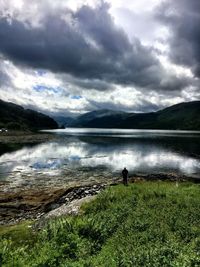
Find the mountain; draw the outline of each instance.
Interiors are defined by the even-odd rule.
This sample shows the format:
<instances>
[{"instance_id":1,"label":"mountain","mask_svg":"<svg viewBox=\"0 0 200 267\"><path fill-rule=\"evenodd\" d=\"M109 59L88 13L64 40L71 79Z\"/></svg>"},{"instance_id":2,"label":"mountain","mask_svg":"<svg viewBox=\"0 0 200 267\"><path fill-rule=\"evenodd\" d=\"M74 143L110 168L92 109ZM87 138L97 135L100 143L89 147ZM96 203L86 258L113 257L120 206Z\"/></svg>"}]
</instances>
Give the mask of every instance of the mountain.
<instances>
[{"instance_id":1,"label":"mountain","mask_svg":"<svg viewBox=\"0 0 200 267\"><path fill-rule=\"evenodd\" d=\"M67 127L72 124L75 120L76 119L72 117L58 116L53 116L53 119L58 123L59 127Z\"/></svg>"},{"instance_id":2,"label":"mountain","mask_svg":"<svg viewBox=\"0 0 200 267\"><path fill-rule=\"evenodd\" d=\"M74 120L70 125L72 127L96 127L98 128L97 124L100 123L100 128L106 127L107 128L108 128L107 123L107 119L109 120L109 124L111 118L113 119L112 123L114 123L114 118L116 117L118 121L120 117L121 119L121 116L125 116L126 114L125 112L115 111L110 110L106 109L102 109L104 110L92 111L81 115ZM104 125L105 123L105 126Z\"/></svg>"},{"instance_id":3,"label":"mountain","mask_svg":"<svg viewBox=\"0 0 200 267\"><path fill-rule=\"evenodd\" d=\"M200 101L195 101L191 102L177 104L172 106L156 112L146 113L133 113L117 112L109 110L103 110L90 112L79 116L70 126L76 127L107 128L137 129L155 129L194 130L200 130Z\"/></svg>"},{"instance_id":4,"label":"mountain","mask_svg":"<svg viewBox=\"0 0 200 267\"><path fill-rule=\"evenodd\" d=\"M51 118L48 116L30 109L25 109L22 107L18 105L0 100L0 128L5 128L17 130L32 130L51 129L58 128L58 124Z\"/></svg>"}]
</instances>

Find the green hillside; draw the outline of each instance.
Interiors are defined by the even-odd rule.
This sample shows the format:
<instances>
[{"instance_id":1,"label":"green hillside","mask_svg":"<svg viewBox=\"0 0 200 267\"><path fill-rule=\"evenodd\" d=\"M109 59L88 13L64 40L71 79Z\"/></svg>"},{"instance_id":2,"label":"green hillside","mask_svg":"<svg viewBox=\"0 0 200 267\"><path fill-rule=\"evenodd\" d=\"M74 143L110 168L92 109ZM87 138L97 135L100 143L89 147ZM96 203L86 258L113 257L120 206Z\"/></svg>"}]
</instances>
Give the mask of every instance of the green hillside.
<instances>
[{"instance_id":1,"label":"green hillside","mask_svg":"<svg viewBox=\"0 0 200 267\"><path fill-rule=\"evenodd\" d=\"M57 124L53 119L48 116L38 112L29 109L25 109L22 107L18 105L0 100L0 128L5 128L15 130L32 130L49 129L58 128Z\"/></svg>"},{"instance_id":2,"label":"green hillside","mask_svg":"<svg viewBox=\"0 0 200 267\"><path fill-rule=\"evenodd\" d=\"M196 184L182 183L177 187L175 183L165 182L142 182L133 184L126 187L122 185L111 187L99 194L95 200L84 205L80 216L68 216L52 219L40 230L35 227L31 227L31 222L24 222L20 224L12 226L4 226L0 227L0 266L5 267L17 266L22 267L34 266L39 267L108 267L133 267L162 267L160 266L169 267L194 267L200 266L200 257L199 253L200 241L200 203L199 199L200 193L200 187Z\"/></svg>"},{"instance_id":3,"label":"green hillside","mask_svg":"<svg viewBox=\"0 0 200 267\"><path fill-rule=\"evenodd\" d=\"M78 127L106 128L143 129L161 129L184 130L200 130L200 101L192 101L194 102L182 103L178 104L156 112L146 113L131 113L106 111L98 111L90 112L80 116L71 126Z\"/></svg>"}]
</instances>

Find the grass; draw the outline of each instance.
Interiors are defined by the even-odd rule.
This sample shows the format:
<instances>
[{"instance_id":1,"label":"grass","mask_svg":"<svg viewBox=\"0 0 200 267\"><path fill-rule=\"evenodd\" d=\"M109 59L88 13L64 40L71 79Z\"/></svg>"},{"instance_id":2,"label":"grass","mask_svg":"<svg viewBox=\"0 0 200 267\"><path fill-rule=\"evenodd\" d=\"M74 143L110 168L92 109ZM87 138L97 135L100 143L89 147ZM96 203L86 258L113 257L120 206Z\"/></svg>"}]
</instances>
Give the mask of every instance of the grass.
<instances>
[{"instance_id":1,"label":"grass","mask_svg":"<svg viewBox=\"0 0 200 267\"><path fill-rule=\"evenodd\" d=\"M13 244L14 242L16 246L17 245L24 244L24 243L31 244L31 241L34 242L34 233L33 233L31 228L33 224L33 222L28 220L18 224L9 226L0 226L0 235L1 239L11 239Z\"/></svg>"},{"instance_id":2,"label":"grass","mask_svg":"<svg viewBox=\"0 0 200 267\"><path fill-rule=\"evenodd\" d=\"M14 229L9 230L0 228L1 241L0 246L0 258L1 266L6 267L16 266L23 267L35 266L40 267L57 266L68 267L111 267L154 266L195 267L200 266L200 186L195 184L183 183L176 187L175 183L163 182L144 182L129 185L127 188L122 185L111 187L98 195L97 199L83 206L84 213L78 216L72 217L64 217L53 220L51 220L45 228L35 233L28 227L29 223L15 226Z\"/></svg>"}]
</instances>

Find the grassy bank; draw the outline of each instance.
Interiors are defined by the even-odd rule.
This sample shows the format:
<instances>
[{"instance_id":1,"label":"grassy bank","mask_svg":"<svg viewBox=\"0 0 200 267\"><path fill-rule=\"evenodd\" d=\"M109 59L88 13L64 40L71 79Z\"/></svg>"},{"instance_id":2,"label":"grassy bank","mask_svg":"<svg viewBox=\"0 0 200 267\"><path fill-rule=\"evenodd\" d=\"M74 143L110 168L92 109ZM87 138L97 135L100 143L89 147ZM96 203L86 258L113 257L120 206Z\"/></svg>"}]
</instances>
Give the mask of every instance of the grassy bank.
<instances>
[{"instance_id":1,"label":"grassy bank","mask_svg":"<svg viewBox=\"0 0 200 267\"><path fill-rule=\"evenodd\" d=\"M79 267L84 266L90 267L141 266L178 266L183 267L196 266L200 266L200 185L182 183L177 187L175 183L159 182L142 182L125 187L121 185L112 187L98 195L97 199L90 203L86 204L83 208L84 213L75 217L60 218L55 220L51 220L47 226L40 231L35 232L29 227L29 223L19 225L12 228L0 228L0 234L1 238L0 247L0 265L7 267L16 266L36 266L40 267L53 266Z\"/></svg>"}]
</instances>

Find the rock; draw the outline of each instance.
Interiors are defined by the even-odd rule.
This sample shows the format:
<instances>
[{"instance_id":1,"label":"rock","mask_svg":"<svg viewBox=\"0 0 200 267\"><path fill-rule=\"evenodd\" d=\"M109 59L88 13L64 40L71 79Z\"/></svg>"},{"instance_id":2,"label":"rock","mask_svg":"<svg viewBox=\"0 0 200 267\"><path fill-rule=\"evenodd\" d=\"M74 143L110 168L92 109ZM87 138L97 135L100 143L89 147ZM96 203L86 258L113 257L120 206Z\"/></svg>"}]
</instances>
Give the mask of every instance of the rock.
<instances>
[{"instance_id":1,"label":"rock","mask_svg":"<svg viewBox=\"0 0 200 267\"><path fill-rule=\"evenodd\" d=\"M96 197L94 196L86 196L86 197L81 199L75 200L70 203L66 204L64 204L58 208L49 212L42 217L42 220L47 219L54 217L56 217L64 215L77 215L79 213L81 205L84 203L88 202L94 199Z\"/></svg>"},{"instance_id":2,"label":"rock","mask_svg":"<svg viewBox=\"0 0 200 267\"><path fill-rule=\"evenodd\" d=\"M40 220L43 217L50 212L58 209L64 205L68 206L75 201L82 201L82 199L91 198L102 191L105 187L105 185L98 185L89 185L72 188L64 189L65 188L59 189L46 188L41 190L35 189L28 189L25 191L20 190L20 191L15 193L11 191L1 194L0 201L0 224L12 224L27 219L31 220L34 219ZM76 214L75 207L71 210L72 214Z\"/></svg>"}]
</instances>

